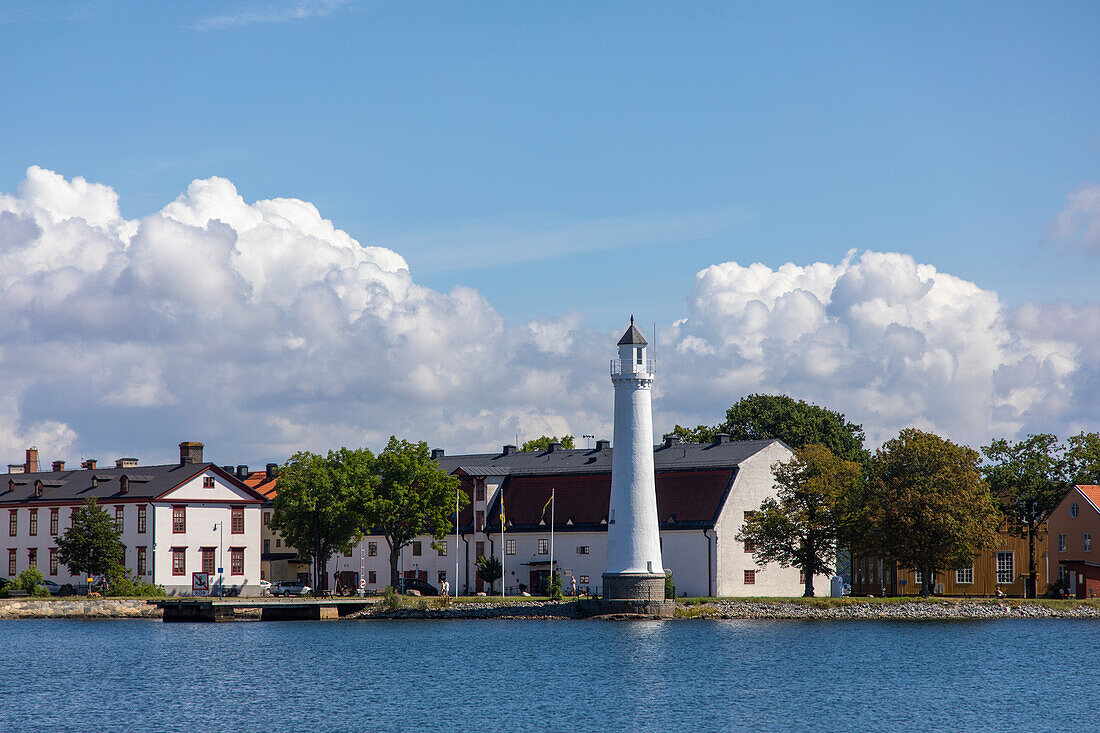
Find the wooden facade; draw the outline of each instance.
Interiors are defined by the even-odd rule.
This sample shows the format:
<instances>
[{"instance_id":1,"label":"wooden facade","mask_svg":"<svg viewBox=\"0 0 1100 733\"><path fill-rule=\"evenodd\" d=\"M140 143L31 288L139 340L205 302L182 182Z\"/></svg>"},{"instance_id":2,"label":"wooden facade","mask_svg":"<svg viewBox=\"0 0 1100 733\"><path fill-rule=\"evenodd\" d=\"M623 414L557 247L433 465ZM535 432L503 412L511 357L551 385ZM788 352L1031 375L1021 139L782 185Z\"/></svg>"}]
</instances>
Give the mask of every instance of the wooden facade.
<instances>
[{"instance_id":1,"label":"wooden facade","mask_svg":"<svg viewBox=\"0 0 1100 733\"><path fill-rule=\"evenodd\" d=\"M1028 539L1008 532L1007 528L1002 528L996 548L976 553L972 567L939 571L936 576L934 594L946 596L996 596L998 588L1006 597L1024 597L1028 572ZM918 572L910 568L898 568L895 563L878 556L854 554L852 558L852 596L919 596L923 587ZM1035 540L1035 554L1038 596L1046 593L1052 580L1057 580L1059 572L1056 561L1049 557L1046 528L1044 525Z\"/></svg>"}]
</instances>

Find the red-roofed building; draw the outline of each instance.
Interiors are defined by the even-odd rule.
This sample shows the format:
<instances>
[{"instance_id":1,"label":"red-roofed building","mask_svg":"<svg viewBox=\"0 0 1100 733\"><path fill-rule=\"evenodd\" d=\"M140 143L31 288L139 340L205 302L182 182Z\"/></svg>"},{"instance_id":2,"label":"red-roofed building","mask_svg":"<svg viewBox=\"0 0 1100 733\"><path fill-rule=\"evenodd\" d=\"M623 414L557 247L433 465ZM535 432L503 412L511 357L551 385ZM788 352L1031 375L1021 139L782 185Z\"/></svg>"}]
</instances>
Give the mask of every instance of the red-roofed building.
<instances>
[{"instance_id":1,"label":"red-roofed building","mask_svg":"<svg viewBox=\"0 0 1100 733\"><path fill-rule=\"evenodd\" d=\"M237 474L244 483L266 499L262 509L262 526L261 577L273 583L282 580L300 580L307 583L311 583L308 563L298 563L298 554L296 549L286 544L281 534L272 530L270 524L273 508L273 502L278 492L278 464L268 463L263 471L248 471L246 466L237 466Z\"/></svg>"},{"instance_id":2,"label":"red-roofed building","mask_svg":"<svg viewBox=\"0 0 1100 733\"><path fill-rule=\"evenodd\" d=\"M1047 519L1050 542L1050 554L1057 563L1058 578L1068 589L1070 595L1079 598L1091 598L1100 596L1100 550L1093 550L1094 537L1100 539L1100 485L1078 485L1071 489Z\"/></svg>"}]
</instances>

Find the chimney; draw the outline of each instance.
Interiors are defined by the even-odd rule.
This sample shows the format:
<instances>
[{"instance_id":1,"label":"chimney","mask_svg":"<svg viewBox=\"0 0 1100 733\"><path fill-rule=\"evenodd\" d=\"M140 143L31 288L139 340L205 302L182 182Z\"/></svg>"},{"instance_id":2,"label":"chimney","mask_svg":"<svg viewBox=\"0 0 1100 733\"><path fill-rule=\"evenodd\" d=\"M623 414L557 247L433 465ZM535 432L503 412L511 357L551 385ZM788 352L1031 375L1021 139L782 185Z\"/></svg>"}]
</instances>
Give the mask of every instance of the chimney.
<instances>
[{"instance_id":1,"label":"chimney","mask_svg":"<svg viewBox=\"0 0 1100 733\"><path fill-rule=\"evenodd\" d=\"M517 453L517 445L508 444L504 445L502 451L503 455L511 455Z\"/></svg>"},{"instance_id":2,"label":"chimney","mask_svg":"<svg viewBox=\"0 0 1100 733\"><path fill-rule=\"evenodd\" d=\"M664 448L669 448L680 443L680 437L673 435L669 435L665 437L663 445Z\"/></svg>"},{"instance_id":3,"label":"chimney","mask_svg":"<svg viewBox=\"0 0 1100 733\"><path fill-rule=\"evenodd\" d=\"M97 459L87 459L81 462L81 468L84 470L92 470L96 469Z\"/></svg>"},{"instance_id":4,"label":"chimney","mask_svg":"<svg viewBox=\"0 0 1100 733\"><path fill-rule=\"evenodd\" d=\"M730 441L730 435L725 433L719 433L714 436L713 444L717 445L731 442Z\"/></svg>"},{"instance_id":5,"label":"chimney","mask_svg":"<svg viewBox=\"0 0 1100 733\"><path fill-rule=\"evenodd\" d=\"M129 457L127 458L121 458L115 460L116 468L133 468L138 466L138 458Z\"/></svg>"},{"instance_id":6,"label":"chimney","mask_svg":"<svg viewBox=\"0 0 1100 733\"><path fill-rule=\"evenodd\" d=\"M34 473L38 472L38 451L37 447L33 447L26 449L25 473Z\"/></svg>"},{"instance_id":7,"label":"chimney","mask_svg":"<svg viewBox=\"0 0 1100 733\"><path fill-rule=\"evenodd\" d=\"M561 442L549 442L548 447L548 452L553 452L561 450Z\"/></svg>"},{"instance_id":8,"label":"chimney","mask_svg":"<svg viewBox=\"0 0 1100 733\"><path fill-rule=\"evenodd\" d=\"M431 450L431 460L437 460L440 458L444 457L445 453L444 449L436 448Z\"/></svg>"},{"instance_id":9,"label":"chimney","mask_svg":"<svg viewBox=\"0 0 1100 733\"><path fill-rule=\"evenodd\" d=\"M234 466L232 465L225 465L221 467L225 472L231 475L234 474Z\"/></svg>"},{"instance_id":10,"label":"chimney","mask_svg":"<svg viewBox=\"0 0 1100 733\"><path fill-rule=\"evenodd\" d=\"M52 462L52 470L55 472L60 472L65 470L65 461L61 460L56 460Z\"/></svg>"},{"instance_id":11,"label":"chimney","mask_svg":"<svg viewBox=\"0 0 1100 733\"><path fill-rule=\"evenodd\" d=\"M600 451L610 449L610 441L606 440L597 440L595 450Z\"/></svg>"},{"instance_id":12,"label":"chimney","mask_svg":"<svg viewBox=\"0 0 1100 733\"><path fill-rule=\"evenodd\" d=\"M273 479L277 477L278 463L267 463L266 466L266 478L269 480Z\"/></svg>"},{"instance_id":13,"label":"chimney","mask_svg":"<svg viewBox=\"0 0 1100 733\"><path fill-rule=\"evenodd\" d=\"M244 479L249 473L247 465L241 464L236 467L236 475L238 479Z\"/></svg>"},{"instance_id":14,"label":"chimney","mask_svg":"<svg viewBox=\"0 0 1100 733\"><path fill-rule=\"evenodd\" d=\"M13 474L24 473L25 464L8 464L8 473Z\"/></svg>"},{"instance_id":15,"label":"chimney","mask_svg":"<svg viewBox=\"0 0 1100 733\"><path fill-rule=\"evenodd\" d=\"M186 441L179 444L180 454L180 465L195 464L203 463L203 452L204 444L200 442L190 441Z\"/></svg>"}]
</instances>

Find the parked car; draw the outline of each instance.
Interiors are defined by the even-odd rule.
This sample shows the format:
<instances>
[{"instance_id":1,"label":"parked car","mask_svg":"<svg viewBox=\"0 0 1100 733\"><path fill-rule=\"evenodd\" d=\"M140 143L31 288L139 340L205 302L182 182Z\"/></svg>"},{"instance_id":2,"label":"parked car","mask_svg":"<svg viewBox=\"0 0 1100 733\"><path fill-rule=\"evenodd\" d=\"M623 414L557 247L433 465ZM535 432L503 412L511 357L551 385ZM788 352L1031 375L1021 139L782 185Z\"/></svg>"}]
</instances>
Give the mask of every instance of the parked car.
<instances>
[{"instance_id":1,"label":"parked car","mask_svg":"<svg viewBox=\"0 0 1100 733\"><path fill-rule=\"evenodd\" d=\"M61 586L52 580L44 579L42 583L46 589L50 592L51 595L56 595L60 592Z\"/></svg>"},{"instance_id":2,"label":"parked car","mask_svg":"<svg viewBox=\"0 0 1100 733\"><path fill-rule=\"evenodd\" d=\"M271 592L272 584L271 582L265 579L261 579L259 582L260 591L261 595L266 595Z\"/></svg>"},{"instance_id":3,"label":"parked car","mask_svg":"<svg viewBox=\"0 0 1100 733\"><path fill-rule=\"evenodd\" d=\"M299 581L277 581L271 588L271 594L274 596L286 596L290 595L301 596L308 594L313 588Z\"/></svg>"},{"instance_id":4,"label":"parked car","mask_svg":"<svg viewBox=\"0 0 1100 733\"><path fill-rule=\"evenodd\" d=\"M401 593L407 593L411 590L417 591L423 596L439 596L438 589L426 582L417 578L401 578Z\"/></svg>"}]
</instances>

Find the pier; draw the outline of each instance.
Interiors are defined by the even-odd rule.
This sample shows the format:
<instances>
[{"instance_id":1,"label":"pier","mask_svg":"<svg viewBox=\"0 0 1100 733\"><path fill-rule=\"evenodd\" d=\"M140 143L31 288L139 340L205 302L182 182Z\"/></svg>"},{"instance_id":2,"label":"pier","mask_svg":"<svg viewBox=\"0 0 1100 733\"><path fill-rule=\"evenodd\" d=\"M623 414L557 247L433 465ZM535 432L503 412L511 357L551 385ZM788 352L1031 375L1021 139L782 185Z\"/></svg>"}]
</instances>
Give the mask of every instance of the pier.
<instances>
[{"instance_id":1,"label":"pier","mask_svg":"<svg viewBox=\"0 0 1100 733\"><path fill-rule=\"evenodd\" d=\"M211 597L207 598L158 599L147 602L163 610L163 622L223 622L243 619L236 614L238 610L260 610L260 621L308 620L328 620L337 619L358 612L375 603L377 599L354 598L350 599L299 599L287 600L266 598L248 599L220 599Z\"/></svg>"}]
</instances>

